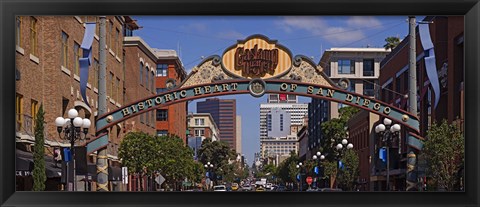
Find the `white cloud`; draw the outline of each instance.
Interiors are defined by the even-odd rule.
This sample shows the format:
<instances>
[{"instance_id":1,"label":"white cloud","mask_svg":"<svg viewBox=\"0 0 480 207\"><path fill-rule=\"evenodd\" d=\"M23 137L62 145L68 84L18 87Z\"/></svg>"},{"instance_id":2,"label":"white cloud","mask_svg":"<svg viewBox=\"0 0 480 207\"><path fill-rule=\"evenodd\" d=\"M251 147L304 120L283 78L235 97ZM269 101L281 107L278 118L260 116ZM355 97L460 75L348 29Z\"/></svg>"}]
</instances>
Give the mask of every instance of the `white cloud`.
<instances>
[{"instance_id":1,"label":"white cloud","mask_svg":"<svg viewBox=\"0 0 480 207\"><path fill-rule=\"evenodd\" d=\"M233 30L228 30L230 31L224 31L220 32L216 35L218 38L227 39L236 40L240 39L244 39L246 37L245 35Z\"/></svg>"},{"instance_id":2,"label":"white cloud","mask_svg":"<svg viewBox=\"0 0 480 207\"><path fill-rule=\"evenodd\" d=\"M342 22L341 18L335 20L335 25L331 24L321 17L314 17L292 16L284 17L281 21L277 21L275 24L281 29L288 33L293 33L297 30L303 30L309 32L313 36L317 36L331 43L340 45L349 43L365 38L366 34L357 28L373 27L371 26L381 25L381 22L377 19L373 17L369 17L357 16L349 17L346 21ZM381 29L381 26L377 27Z\"/></svg>"},{"instance_id":3,"label":"white cloud","mask_svg":"<svg viewBox=\"0 0 480 207\"><path fill-rule=\"evenodd\" d=\"M208 29L207 25L206 25L202 23L191 23L193 24L183 25L179 27L182 30L192 32L206 32Z\"/></svg>"},{"instance_id":4,"label":"white cloud","mask_svg":"<svg viewBox=\"0 0 480 207\"><path fill-rule=\"evenodd\" d=\"M382 28L383 26L379 20L377 18L368 16L352 16L354 17L350 17L347 21L347 25L354 28L367 27L371 27L379 25L378 28Z\"/></svg>"}]
</instances>

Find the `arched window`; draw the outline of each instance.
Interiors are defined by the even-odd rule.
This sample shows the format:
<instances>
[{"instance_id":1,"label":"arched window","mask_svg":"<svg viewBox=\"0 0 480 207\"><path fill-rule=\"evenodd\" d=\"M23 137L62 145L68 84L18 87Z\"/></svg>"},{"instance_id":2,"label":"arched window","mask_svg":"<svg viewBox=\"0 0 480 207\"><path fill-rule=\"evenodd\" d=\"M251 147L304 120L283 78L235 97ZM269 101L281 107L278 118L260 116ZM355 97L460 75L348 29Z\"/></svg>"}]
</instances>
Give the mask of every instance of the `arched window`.
<instances>
[{"instance_id":1,"label":"arched window","mask_svg":"<svg viewBox=\"0 0 480 207\"><path fill-rule=\"evenodd\" d=\"M142 86L143 83L143 65L144 67L143 62L140 62L140 69L139 67L140 71L140 80L139 81Z\"/></svg>"},{"instance_id":2,"label":"arched window","mask_svg":"<svg viewBox=\"0 0 480 207\"><path fill-rule=\"evenodd\" d=\"M144 85L147 90L149 89L148 84L149 86L149 69L148 65L145 69L145 79L146 77L145 81L145 85Z\"/></svg>"},{"instance_id":3,"label":"arched window","mask_svg":"<svg viewBox=\"0 0 480 207\"><path fill-rule=\"evenodd\" d=\"M155 77L154 79L155 76L153 70L151 73L151 78L152 76L151 81L151 91L154 91L155 90L154 83Z\"/></svg>"}]
</instances>

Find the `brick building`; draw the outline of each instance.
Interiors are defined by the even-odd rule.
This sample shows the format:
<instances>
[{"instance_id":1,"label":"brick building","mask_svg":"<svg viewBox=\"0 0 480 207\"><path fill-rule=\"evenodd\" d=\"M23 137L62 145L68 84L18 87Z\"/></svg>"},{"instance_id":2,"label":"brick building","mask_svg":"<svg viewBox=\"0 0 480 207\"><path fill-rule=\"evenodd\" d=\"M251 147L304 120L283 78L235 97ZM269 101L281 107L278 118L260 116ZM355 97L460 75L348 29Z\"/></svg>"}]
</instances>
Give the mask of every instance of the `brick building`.
<instances>
[{"instance_id":1,"label":"brick building","mask_svg":"<svg viewBox=\"0 0 480 207\"><path fill-rule=\"evenodd\" d=\"M464 30L464 16L427 16L424 21L433 21L429 26L431 39L434 47L437 71L440 85L440 97L438 105L434 108L435 95L426 72L424 57L426 56L423 49L418 31L418 25L416 28L417 92L418 99L418 115L420 119L420 135L424 138L429 127L434 121L439 122L445 119L450 123L457 123L463 131L464 111L464 52L464 38L463 34ZM379 79L379 83L384 90L379 94L377 94L377 98L408 111L408 98L404 95L408 93L409 77L408 63L409 38L405 38L381 63L381 73ZM400 143L398 153L401 158L405 157L407 152L406 139L407 131L403 128L400 134ZM424 176L424 167L419 163L418 168L419 177ZM405 159L400 159L399 168L405 168ZM423 163L421 153L418 162Z\"/></svg>"},{"instance_id":2,"label":"brick building","mask_svg":"<svg viewBox=\"0 0 480 207\"><path fill-rule=\"evenodd\" d=\"M80 46L83 40L85 29L85 22L99 22L97 17L79 16L17 16L16 21L16 72L17 76L16 83L16 132L17 150L24 154L30 153L34 142L33 127L33 121L40 105L43 105L45 113L45 140L47 157L50 159L55 149L62 147L69 147L68 141L59 137L54 121L56 117L67 117L67 111L72 108L79 110L79 116L88 118L93 124L97 115L98 102L97 98L98 88L99 29L97 23L92 48L92 56L93 62L90 69L86 95L90 106L86 105L80 94L80 68L77 60L82 57L82 50ZM125 62L122 44L126 23L132 19L121 16L108 16L106 28L107 66L107 111L115 110L125 104L125 98L122 93L125 86ZM117 151L122 137L122 131L113 127L110 133L110 138L107 150L110 166L118 165ZM48 179L51 183L47 183L47 190L57 190L61 188L58 177L54 176ZM94 127L92 124L87 135L87 139L94 136ZM95 154L87 156L88 163L95 163ZM85 145L85 139L76 142L77 146ZM30 190L23 184L23 188L18 190ZM56 169L49 169L47 163L47 171ZM79 188L84 187L80 183Z\"/></svg>"},{"instance_id":3,"label":"brick building","mask_svg":"<svg viewBox=\"0 0 480 207\"><path fill-rule=\"evenodd\" d=\"M175 50L164 50L154 49L155 55L157 56L156 65L156 74L155 83L156 93L159 94L165 92L168 88L176 85L180 85L186 78L186 72L180 59ZM156 111L156 134L160 136L170 134L178 136L186 143L187 115L188 107L186 102L179 103L164 107L158 108ZM167 83L173 84L168 87Z\"/></svg>"}]
</instances>

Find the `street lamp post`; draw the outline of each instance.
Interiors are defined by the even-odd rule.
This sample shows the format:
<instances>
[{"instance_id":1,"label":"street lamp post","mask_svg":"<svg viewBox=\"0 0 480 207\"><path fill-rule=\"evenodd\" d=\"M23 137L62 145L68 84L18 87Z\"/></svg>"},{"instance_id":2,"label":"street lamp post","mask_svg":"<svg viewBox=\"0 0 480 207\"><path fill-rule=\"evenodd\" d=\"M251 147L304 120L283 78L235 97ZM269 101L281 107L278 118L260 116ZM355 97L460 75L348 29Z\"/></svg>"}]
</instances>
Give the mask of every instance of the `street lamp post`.
<instances>
[{"instance_id":1,"label":"street lamp post","mask_svg":"<svg viewBox=\"0 0 480 207\"><path fill-rule=\"evenodd\" d=\"M70 166L69 162L66 163L67 165L66 182L68 187L65 190L69 189L70 185L68 173L69 169L73 167L73 175L74 181L72 185L72 190L75 191L76 182L75 163L75 153L74 149L75 141L80 139L85 138L91 125L91 121L89 119L85 118L78 117L78 111L75 109L70 109L68 112L68 118L58 117L56 118L55 123L60 137L62 138L61 133L64 132L63 140L64 138L70 142L70 152L72 156L73 166ZM83 132L84 134L83 138L82 138L81 133L81 128L83 128Z\"/></svg>"},{"instance_id":2,"label":"street lamp post","mask_svg":"<svg viewBox=\"0 0 480 207\"><path fill-rule=\"evenodd\" d=\"M325 155L322 155L321 152L317 152L316 155L313 155L313 160L318 160L317 164L318 168L322 173L321 177L322 176L323 178L323 170L320 170L323 166L322 167L321 162L325 159ZM319 185L320 181L319 183L319 177L320 171L317 175L317 188L321 187Z\"/></svg>"},{"instance_id":3,"label":"street lamp post","mask_svg":"<svg viewBox=\"0 0 480 207\"><path fill-rule=\"evenodd\" d=\"M380 124L375 127L375 132L380 135L381 139L381 140L386 146L386 155L387 153L386 162L387 166L385 167L387 168L386 173L386 187L388 192L390 190L390 186L389 177L390 177L389 172L390 163L389 159L390 155L389 153L389 149L391 146L393 140L398 137L399 132L401 128L402 127L398 124L390 125L392 124L392 120L386 118L383 120L383 124Z\"/></svg>"},{"instance_id":4,"label":"street lamp post","mask_svg":"<svg viewBox=\"0 0 480 207\"><path fill-rule=\"evenodd\" d=\"M209 179L209 181L207 185L207 189L209 189L209 186L210 182L214 182L212 181L214 180L209 178L212 177L211 173L212 175L213 164L210 163L210 162L206 162L208 163L203 166L206 168L208 176L207 179Z\"/></svg>"},{"instance_id":5,"label":"street lamp post","mask_svg":"<svg viewBox=\"0 0 480 207\"><path fill-rule=\"evenodd\" d=\"M352 143L348 143L348 141L347 139L343 139L342 141L335 146L335 148L337 152L337 168L336 179L338 179L338 177L340 169L339 161L341 161L346 150L352 149L353 148L353 144ZM338 182L336 182L336 185L338 189Z\"/></svg>"},{"instance_id":6,"label":"street lamp post","mask_svg":"<svg viewBox=\"0 0 480 207\"><path fill-rule=\"evenodd\" d=\"M303 163L301 162L299 162L296 166L297 169L299 169L299 180L300 178L299 185L299 191L303 191L302 172L303 167Z\"/></svg>"}]
</instances>

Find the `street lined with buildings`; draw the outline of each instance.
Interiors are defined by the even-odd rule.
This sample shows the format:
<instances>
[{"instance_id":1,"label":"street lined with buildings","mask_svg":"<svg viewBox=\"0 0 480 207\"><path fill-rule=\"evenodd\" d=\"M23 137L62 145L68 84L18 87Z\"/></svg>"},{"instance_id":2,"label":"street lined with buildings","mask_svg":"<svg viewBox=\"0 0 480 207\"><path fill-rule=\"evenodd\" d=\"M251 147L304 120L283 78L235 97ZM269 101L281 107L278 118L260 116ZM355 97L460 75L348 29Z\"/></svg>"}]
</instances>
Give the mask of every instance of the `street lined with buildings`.
<instances>
[{"instance_id":1,"label":"street lined with buildings","mask_svg":"<svg viewBox=\"0 0 480 207\"><path fill-rule=\"evenodd\" d=\"M444 189L458 191L464 189L462 154L455 158L453 178L447 181L437 180L434 170L437 165L429 156L435 153L428 141L442 121L464 134L464 58L463 16L427 16L414 27L415 43L410 45L411 38L398 39L392 47L333 47L322 52L319 62L303 56L295 56L285 47L263 35L252 35L228 47L223 55L205 58L188 73L179 51L151 47L144 37L134 35L143 25L131 16L106 16L105 36L101 36L100 19L105 17L87 16L16 16L16 191L31 191L34 187L33 169L36 122L41 105L44 114L45 184L44 191L346 191L419 191ZM259 128L245 128L252 118L238 112L236 98L223 99L222 95L249 94L255 97L266 96L266 103L248 106L259 115ZM82 47L89 23L96 23L92 36L91 58ZM252 161L245 158L246 149L258 148ZM259 146L242 145L246 139L259 139ZM89 58L86 75L81 64L81 58ZM412 80L416 80L416 97L410 96ZM259 131L259 137L247 137L247 130ZM416 61L414 75L410 74L412 57ZM85 89L81 85L81 77L88 77ZM101 56L102 40L105 44L105 56ZM413 110L409 103L417 102L418 110ZM411 56L412 45L416 46L415 55ZM105 112L100 111L105 100ZM299 96L310 97L300 101ZM99 163L106 161L105 167Z\"/></svg>"}]
</instances>

